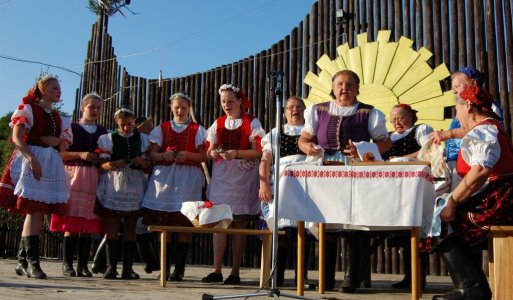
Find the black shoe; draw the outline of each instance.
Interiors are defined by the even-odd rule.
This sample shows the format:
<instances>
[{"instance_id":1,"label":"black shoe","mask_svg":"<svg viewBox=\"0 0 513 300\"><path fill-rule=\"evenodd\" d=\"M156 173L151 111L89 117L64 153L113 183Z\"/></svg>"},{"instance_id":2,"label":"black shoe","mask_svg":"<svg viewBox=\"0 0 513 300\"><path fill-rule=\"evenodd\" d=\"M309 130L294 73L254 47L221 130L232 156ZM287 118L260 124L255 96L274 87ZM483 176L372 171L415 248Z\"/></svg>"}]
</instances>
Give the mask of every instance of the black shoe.
<instances>
[{"instance_id":1,"label":"black shoe","mask_svg":"<svg viewBox=\"0 0 513 300\"><path fill-rule=\"evenodd\" d=\"M122 279L135 280L140 279L140 276L131 268L126 270L124 268L122 271L121 277Z\"/></svg>"},{"instance_id":2,"label":"black shoe","mask_svg":"<svg viewBox=\"0 0 513 300\"><path fill-rule=\"evenodd\" d=\"M237 275L229 275L229 276L224 282L225 285L236 285L240 284L240 277Z\"/></svg>"},{"instance_id":3,"label":"black shoe","mask_svg":"<svg viewBox=\"0 0 513 300\"><path fill-rule=\"evenodd\" d=\"M348 277L345 277L344 281L342 283L339 288L339 292L346 293L355 293L358 286L358 285L355 281Z\"/></svg>"},{"instance_id":4,"label":"black shoe","mask_svg":"<svg viewBox=\"0 0 513 300\"><path fill-rule=\"evenodd\" d=\"M87 266L78 266L77 269L77 277L92 277L92 273L89 270Z\"/></svg>"},{"instance_id":5,"label":"black shoe","mask_svg":"<svg viewBox=\"0 0 513 300\"><path fill-rule=\"evenodd\" d=\"M104 271L103 278L106 279L116 279L117 274L116 267L109 266L108 268L107 266L105 273Z\"/></svg>"},{"instance_id":6,"label":"black shoe","mask_svg":"<svg viewBox=\"0 0 513 300\"><path fill-rule=\"evenodd\" d=\"M167 280L170 281L182 281L184 276L184 272L183 271L179 271L175 269L168 277Z\"/></svg>"},{"instance_id":7,"label":"black shoe","mask_svg":"<svg viewBox=\"0 0 513 300\"><path fill-rule=\"evenodd\" d=\"M202 278L202 282L211 283L219 282L223 282L223 278L222 274L217 273L213 272L207 275L207 276Z\"/></svg>"},{"instance_id":8,"label":"black shoe","mask_svg":"<svg viewBox=\"0 0 513 300\"><path fill-rule=\"evenodd\" d=\"M76 276L76 272L73 267L74 266L64 263L62 266L62 271L64 276L70 277L74 277Z\"/></svg>"}]
</instances>

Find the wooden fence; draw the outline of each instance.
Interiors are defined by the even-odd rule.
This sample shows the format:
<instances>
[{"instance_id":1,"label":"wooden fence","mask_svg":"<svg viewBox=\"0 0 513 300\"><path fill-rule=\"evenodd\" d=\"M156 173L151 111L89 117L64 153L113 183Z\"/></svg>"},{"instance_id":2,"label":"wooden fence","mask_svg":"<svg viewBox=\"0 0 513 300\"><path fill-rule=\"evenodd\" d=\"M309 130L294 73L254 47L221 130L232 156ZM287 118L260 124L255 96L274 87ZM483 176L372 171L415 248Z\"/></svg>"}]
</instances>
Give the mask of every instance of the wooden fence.
<instances>
[{"instance_id":1,"label":"wooden fence","mask_svg":"<svg viewBox=\"0 0 513 300\"><path fill-rule=\"evenodd\" d=\"M244 59L206 71L178 78L150 79L130 75L126 69L118 64L112 42L112 38L108 33L108 17L100 15L97 23L92 26L92 37L89 42L81 86L77 89L74 118L78 118L81 97L90 91L96 91L106 100L100 120L101 124L109 128L113 127L113 114L117 106L127 105L133 109L137 115L151 116L157 124L169 119L168 99L171 94L180 91L189 94L194 101L194 110L202 124L208 126L222 114L217 90L222 83L234 83L242 87L252 102L250 113L258 117L267 131L274 126L275 103L271 89L274 81L268 80L271 70L283 70L285 74L283 88L285 97L292 95L306 97L310 88L302 81L308 71L317 72L316 62L324 53L334 60L337 47L347 41L350 47L355 47L357 33L367 32L369 41L374 41L379 30L392 30L392 41L397 41L401 35L412 39L416 48L426 47L434 54L428 61L432 67L444 62L453 73L462 66L473 66L487 74L484 84L502 105L507 132L512 133L511 113L513 102L511 90L513 83L513 54L512 5L511 0L382 0L320 0L312 5L311 10L288 35L270 47ZM336 9L342 9L352 17L343 20L336 17ZM451 87L448 79L442 83L446 90ZM376 271L392 269L388 267L376 267Z\"/></svg>"}]
</instances>

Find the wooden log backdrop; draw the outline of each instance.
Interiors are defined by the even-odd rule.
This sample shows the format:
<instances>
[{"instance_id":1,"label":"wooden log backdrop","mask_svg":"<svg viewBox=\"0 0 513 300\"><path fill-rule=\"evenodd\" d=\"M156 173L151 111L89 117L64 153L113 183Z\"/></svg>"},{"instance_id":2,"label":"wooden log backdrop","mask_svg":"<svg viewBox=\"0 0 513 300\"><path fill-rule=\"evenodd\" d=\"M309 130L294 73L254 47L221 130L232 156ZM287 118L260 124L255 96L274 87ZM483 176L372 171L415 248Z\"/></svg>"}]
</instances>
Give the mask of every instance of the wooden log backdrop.
<instances>
[{"instance_id":1,"label":"wooden log backdrop","mask_svg":"<svg viewBox=\"0 0 513 300\"><path fill-rule=\"evenodd\" d=\"M112 38L108 33L108 17L100 16L92 28L92 37L89 43L81 85L77 91L74 119L78 119L80 98L87 93L93 91L99 92L105 100L100 123L108 128L114 128L113 113L119 105L129 105L137 115L146 115L152 117L156 125L169 118L168 99L173 92L181 91L191 95L194 101L194 109L201 123L207 127L222 114L217 90L222 83L235 83L245 90L252 102L249 112L259 118L267 131L274 126L275 101L271 89L274 83L269 76L271 70L284 70L284 98L294 95L307 97L309 87L302 82L307 71L317 72L316 62L324 54L328 54L332 60L336 55L336 47L347 41L352 48L356 45L356 35L365 31L370 41L374 40L379 30L392 30L392 41L397 41L403 35L412 39L417 50L425 46L435 55L428 61L432 67L444 61L452 73L462 66L472 66L487 74L483 84L500 102L504 110L504 120L508 133L512 132L511 112L513 108L511 88L513 84L513 50L512 15L511 0L464 0L460 1L440 0L425 1L415 0L320 0L313 4L310 11L287 36L269 47L244 59L206 71L179 78L151 79L134 76L118 64L112 42ZM381 255L391 249L378 248L379 253L374 255L374 272L398 272L397 266L387 266L392 255ZM348 20L336 19L336 9L341 9L353 16ZM431 273L444 273L443 267L438 266L439 260L432 259ZM450 79L442 83L447 91L450 87Z\"/></svg>"}]
</instances>

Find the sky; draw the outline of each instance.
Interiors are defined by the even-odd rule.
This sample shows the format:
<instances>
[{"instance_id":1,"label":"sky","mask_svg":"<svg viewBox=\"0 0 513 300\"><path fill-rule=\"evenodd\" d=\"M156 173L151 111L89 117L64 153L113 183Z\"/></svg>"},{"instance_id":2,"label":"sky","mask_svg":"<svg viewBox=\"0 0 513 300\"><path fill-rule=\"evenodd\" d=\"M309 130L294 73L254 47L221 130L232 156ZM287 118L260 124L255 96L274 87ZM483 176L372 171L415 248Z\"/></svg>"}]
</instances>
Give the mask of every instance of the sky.
<instances>
[{"instance_id":1,"label":"sky","mask_svg":"<svg viewBox=\"0 0 513 300\"><path fill-rule=\"evenodd\" d=\"M269 48L290 33L310 11L311 7L317 0L132 0L127 10L122 10L124 16L119 13L109 18L109 33L113 39L113 45L120 65L126 68L130 75L156 79L162 68L163 78L181 77L198 72L206 71L221 65L237 61ZM86 56L87 44L91 36L92 25L96 22L97 16L89 10L87 0L0 0L0 117L16 109L29 88L33 85L41 72L59 76L62 92L62 111L72 113L74 106L75 91L80 86L80 76L74 73L82 73ZM23 62L18 60L33 61L69 69L74 72L39 64Z\"/></svg>"}]
</instances>

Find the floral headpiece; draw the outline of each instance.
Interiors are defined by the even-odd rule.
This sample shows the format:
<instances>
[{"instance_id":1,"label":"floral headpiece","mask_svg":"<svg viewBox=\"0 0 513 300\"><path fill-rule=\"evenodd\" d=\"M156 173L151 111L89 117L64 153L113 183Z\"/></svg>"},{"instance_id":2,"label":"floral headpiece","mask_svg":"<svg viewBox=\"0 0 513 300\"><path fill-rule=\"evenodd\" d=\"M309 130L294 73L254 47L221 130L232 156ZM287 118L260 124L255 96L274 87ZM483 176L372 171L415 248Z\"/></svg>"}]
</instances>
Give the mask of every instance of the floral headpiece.
<instances>
[{"instance_id":1,"label":"floral headpiece","mask_svg":"<svg viewBox=\"0 0 513 300\"><path fill-rule=\"evenodd\" d=\"M463 67L459 69L459 73L460 72L464 74L470 78L474 80L480 85L482 84L483 74L479 71L476 69L472 67Z\"/></svg>"},{"instance_id":2,"label":"floral headpiece","mask_svg":"<svg viewBox=\"0 0 513 300\"><path fill-rule=\"evenodd\" d=\"M494 100L493 96L486 90L477 86L468 86L459 94L459 98L464 101L477 107L494 118L498 120L502 120L502 118L495 113L492 108L492 104Z\"/></svg>"},{"instance_id":3,"label":"floral headpiece","mask_svg":"<svg viewBox=\"0 0 513 300\"><path fill-rule=\"evenodd\" d=\"M121 114L133 116L134 115L133 111L130 110L130 109L123 107L119 109L115 112L114 117L115 119Z\"/></svg>"},{"instance_id":4,"label":"floral headpiece","mask_svg":"<svg viewBox=\"0 0 513 300\"><path fill-rule=\"evenodd\" d=\"M182 98L186 100L190 103L192 104L192 100L191 97L181 92L177 92L172 95L171 94L170 101L172 101L177 98Z\"/></svg>"},{"instance_id":5,"label":"floral headpiece","mask_svg":"<svg viewBox=\"0 0 513 300\"><path fill-rule=\"evenodd\" d=\"M244 110L248 111L251 104L250 101L246 96L243 89L242 89L235 85L231 84L224 84L219 88L218 92L220 96L222 91L230 90L233 91L236 95L238 99L239 97L242 101L242 105L243 109Z\"/></svg>"}]
</instances>

